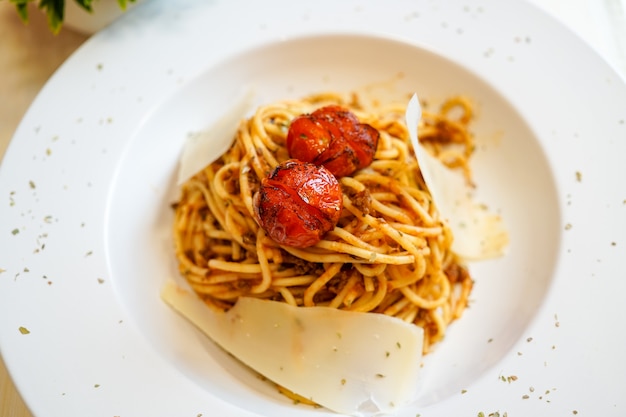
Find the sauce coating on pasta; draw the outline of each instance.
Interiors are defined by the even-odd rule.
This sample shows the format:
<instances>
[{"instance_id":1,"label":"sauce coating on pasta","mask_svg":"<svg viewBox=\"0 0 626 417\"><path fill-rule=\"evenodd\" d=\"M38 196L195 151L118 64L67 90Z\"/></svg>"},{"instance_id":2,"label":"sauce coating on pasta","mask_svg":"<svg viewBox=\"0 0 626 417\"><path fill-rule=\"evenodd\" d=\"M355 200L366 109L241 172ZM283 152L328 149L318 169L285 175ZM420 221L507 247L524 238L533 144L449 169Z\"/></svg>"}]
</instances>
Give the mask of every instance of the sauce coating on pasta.
<instances>
[{"instance_id":1,"label":"sauce coating on pasta","mask_svg":"<svg viewBox=\"0 0 626 417\"><path fill-rule=\"evenodd\" d=\"M323 165L338 177L346 176L370 165L374 158L380 134L377 130L368 124L360 123L357 117L350 111L338 105L331 105L320 108L309 114L302 115L294 119L290 126L286 143L287 149L291 158L295 158L318 165Z\"/></svg>"},{"instance_id":2,"label":"sauce coating on pasta","mask_svg":"<svg viewBox=\"0 0 626 417\"><path fill-rule=\"evenodd\" d=\"M461 259L452 251L453 233L447 221L441 216L423 179L419 164L412 150L409 131L416 126L406 126L406 103L393 103L368 107L353 96L324 93L295 100L280 101L259 107L251 117L242 121L230 149L182 185L180 197L174 206L176 216L172 225L177 260L181 274L208 306L219 311L229 311L240 297L258 297L306 307L318 306L388 315L424 328L424 354L444 338L448 325L463 315L474 283ZM261 184L275 169L294 157L288 148L287 132L295 120L325 107L348 109L360 122L369 124L379 132L374 159L366 168L336 179L340 186L342 206L337 223L313 246L302 248L279 243L259 224L255 198L261 204ZM436 112L425 110L419 123L420 142L450 169L460 170L471 181L468 162L475 146L469 123L473 115L471 103L461 97L452 97ZM280 198L274 206L263 206L263 213L289 206ZM301 194L302 183L292 182L290 195ZM293 206L283 215L297 218ZM464 115L453 119L451 108ZM299 139L289 141L292 153ZM280 175L286 175L290 170L279 170ZM302 213L311 214L307 206Z\"/></svg>"}]
</instances>

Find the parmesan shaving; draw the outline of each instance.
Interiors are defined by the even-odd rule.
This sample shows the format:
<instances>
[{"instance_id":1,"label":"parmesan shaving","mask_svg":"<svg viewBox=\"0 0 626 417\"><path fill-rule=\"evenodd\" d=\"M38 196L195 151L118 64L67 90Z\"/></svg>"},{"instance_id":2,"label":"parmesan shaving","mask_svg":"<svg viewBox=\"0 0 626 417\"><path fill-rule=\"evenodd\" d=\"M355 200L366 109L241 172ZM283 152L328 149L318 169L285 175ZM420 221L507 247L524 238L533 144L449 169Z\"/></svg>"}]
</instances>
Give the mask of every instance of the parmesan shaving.
<instances>
[{"instance_id":1,"label":"parmesan shaving","mask_svg":"<svg viewBox=\"0 0 626 417\"><path fill-rule=\"evenodd\" d=\"M351 312L327 307L295 307L286 303L243 297L226 313L217 312L207 307L197 295L180 287L172 280L165 285L161 295L165 302L196 326L216 343L247 365L276 383L335 412L356 416L371 416L394 412L414 400L418 389L418 378L423 345L423 329L398 319L381 314Z\"/></svg>"},{"instance_id":2,"label":"parmesan shaving","mask_svg":"<svg viewBox=\"0 0 626 417\"><path fill-rule=\"evenodd\" d=\"M452 249L458 256L467 260L480 260L501 256L508 243L508 234L501 217L490 212L485 205L474 200L471 188L460 174L447 168L444 164L434 157L419 143L417 129L421 116L421 107L417 96L415 93L406 107L406 121L414 151L424 180L442 217L448 221L454 237Z\"/></svg>"},{"instance_id":3,"label":"parmesan shaving","mask_svg":"<svg viewBox=\"0 0 626 417\"><path fill-rule=\"evenodd\" d=\"M180 186L194 175L216 160L229 149L232 144L240 122L245 116L252 104L254 94L252 89L248 88L241 94L236 99L234 103L225 114L220 117L212 126L204 130L190 134L185 143L180 162L179 168L177 185Z\"/></svg>"}]
</instances>

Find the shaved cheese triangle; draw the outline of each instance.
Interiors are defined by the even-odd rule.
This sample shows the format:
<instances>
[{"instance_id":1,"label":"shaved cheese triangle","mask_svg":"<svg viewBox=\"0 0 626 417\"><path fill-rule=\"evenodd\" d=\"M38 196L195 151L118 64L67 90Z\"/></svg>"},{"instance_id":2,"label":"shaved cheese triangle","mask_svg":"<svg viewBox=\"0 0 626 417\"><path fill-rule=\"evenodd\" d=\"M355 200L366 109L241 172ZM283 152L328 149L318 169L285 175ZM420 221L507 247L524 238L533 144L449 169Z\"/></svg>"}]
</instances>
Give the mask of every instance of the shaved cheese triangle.
<instances>
[{"instance_id":1,"label":"shaved cheese triangle","mask_svg":"<svg viewBox=\"0 0 626 417\"><path fill-rule=\"evenodd\" d=\"M209 308L193 293L171 281L166 284L161 295L166 302L222 347L244 363L274 382L333 411L356 416L368 416L393 412L415 399L423 344L423 329L419 327L382 314L349 312L326 307L296 307L280 302L243 297L226 313L215 312Z\"/></svg>"},{"instance_id":2,"label":"shaved cheese triangle","mask_svg":"<svg viewBox=\"0 0 626 417\"><path fill-rule=\"evenodd\" d=\"M252 99L254 94L252 89L247 89L239 96L225 114L220 117L211 127L202 131L191 134L186 141L181 158L178 176L178 185L182 184L194 175L216 160L228 150L232 144L240 122L245 116L252 104Z\"/></svg>"},{"instance_id":3,"label":"shaved cheese triangle","mask_svg":"<svg viewBox=\"0 0 626 417\"><path fill-rule=\"evenodd\" d=\"M508 234L500 217L489 212L485 206L474 201L471 188L460 174L449 169L435 157L431 156L425 148L419 143L417 131L418 124L421 118L421 108L417 95L413 95L406 108L406 121L413 147L423 178L442 217L448 221L454 237L452 251L462 258L469 260L486 259L502 255L504 250L508 243Z\"/></svg>"}]
</instances>

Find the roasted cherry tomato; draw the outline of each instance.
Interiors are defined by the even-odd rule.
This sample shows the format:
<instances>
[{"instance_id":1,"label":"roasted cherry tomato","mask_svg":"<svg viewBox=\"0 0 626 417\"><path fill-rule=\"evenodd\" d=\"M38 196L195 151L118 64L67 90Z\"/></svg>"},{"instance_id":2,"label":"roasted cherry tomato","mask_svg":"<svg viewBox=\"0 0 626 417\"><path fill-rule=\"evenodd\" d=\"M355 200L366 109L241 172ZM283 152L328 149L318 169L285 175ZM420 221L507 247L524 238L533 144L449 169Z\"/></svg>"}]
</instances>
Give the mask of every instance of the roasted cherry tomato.
<instances>
[{"instance_id":1,"label":"roasted cherry tomato","mask_svg":"<svg viewBox=\"0 0 626 417\"><path fill-rule=\"evenodd\" d=\"M333 105L320 108L312 113L299 116L292 121L288 133L286 143L290 157L318 165L322 165L329 169L335 176L340 177L348 175L371 164L378 144L379 132L370 125L360 123L358 119L352 112L339 106Z\"/></svg>"},{"instance_id":2,"label":"roasted cherry tomato","mask_svg":"<svg viewBox=\"0 0 626 417\"><path fill-rule=\"evenodd\" d=\"M259 224L271 238L280 244L301 248L314 245L321 240L324 234L334 228L340 217L342 206L342 194L340 186L335 176L326 168L294 159L290 159L282 163L273 170L270 175L262 180L260 190L254 196L255 215Z\"/></svg>"}]
</instances>

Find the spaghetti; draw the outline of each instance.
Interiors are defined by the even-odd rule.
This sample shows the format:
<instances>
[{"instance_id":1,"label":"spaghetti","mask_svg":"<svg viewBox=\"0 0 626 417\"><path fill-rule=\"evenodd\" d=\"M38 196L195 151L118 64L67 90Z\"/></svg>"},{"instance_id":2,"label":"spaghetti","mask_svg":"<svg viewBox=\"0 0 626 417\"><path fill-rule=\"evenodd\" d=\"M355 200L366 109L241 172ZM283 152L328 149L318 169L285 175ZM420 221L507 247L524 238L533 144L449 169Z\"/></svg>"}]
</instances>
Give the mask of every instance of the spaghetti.
<instances>
[{"instance_id":1,"label":"spaghetti","mask_svg":"<svg viewBox=\"0 0 626 417\"><path fill-rule=\"evenodd\" d=\"M250 119L242 120L232 147L217 160L183 184L179 201L175 203L174 244L180 272L209 307L222 311L228 310L242 295L280 301L299 306L325 306L342 309L391 315L424 328L424 351L443 338L447 326L462 314L467 305L473 282L466 269L450 249L453 237L449 226L440 216L424 183L411 146L402 106L390 106L373 110L366 110L354 95L348 100L337 94L322 94L295 101L284 101L260 107ZM356 114L361 122L370 124L381 133L374 160L369 166L339 180L342 189L343 207L339 221L316 245L302 249L280 245L269 238L254 219L253 198L263 178L281 162L289 158L285 145L288 128L293 118L329 104L341 105ZM452 169L461 169L469 181L471 174L467 163L475 145L467 127L472 117L471 105L463 97L449 99L437 113L425 112L419 127L421 138L426 147Z\"/></svg>"}]
</instances>

